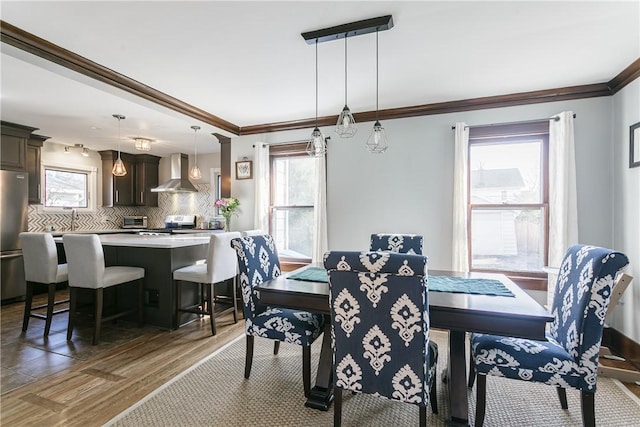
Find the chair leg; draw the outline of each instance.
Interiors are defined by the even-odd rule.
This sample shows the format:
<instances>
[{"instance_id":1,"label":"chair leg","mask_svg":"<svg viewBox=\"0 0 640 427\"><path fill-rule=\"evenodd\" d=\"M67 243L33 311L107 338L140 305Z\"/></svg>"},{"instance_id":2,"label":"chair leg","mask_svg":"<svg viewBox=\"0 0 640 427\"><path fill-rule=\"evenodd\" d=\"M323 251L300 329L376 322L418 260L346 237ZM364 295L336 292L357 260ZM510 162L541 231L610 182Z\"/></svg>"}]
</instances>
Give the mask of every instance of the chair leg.
<instances>
[{"instance_id":1,"label":"chair leg","mask_svg":"<svg viewBox=\"0 0 640 427\"><path fill-rule=\"evenodd\" d=\"M175 316L174 329L176 330L179 328L181 315L179 310L181 309L181 282L178 280L174 280L175 284L176 294L176 312Z\"/></svg>"},{"instance_id":2,"label":"chair leg","mask_svg":"<svg viewBox=\"0 0 640 427\"><path fill-rule=\"evenodd\" d=\"M143 302L144 298L144 279L139 279L138 284L138 299L137 303L138 307L137 306L138 314L138 328L142 328L144 324L144 306Z\"/></svg>"},{"instance_id":3,"label":"chair leg","mask_svg":"<svg viewBox=\"0 0 640 427\"><path fill-rule=\"evenodd\" d=\"M71 340L72 334L74 328L76 315L77 299L77 287L69 287L70 299L70 303L68 321L67 336L67 340Z\"/></svg>"},{"instance_id":4,"label":"chair leg","mask_svg":"<svg viewBox=\"0 0 640 427\"><path fill-rule=\"evenodd\" d=\"M426 427L427 425L427 409L426 405L424 406L419 406L419 423L420 427Z\"/></svg>"},{"instance_id":5,"label":"chair leg","mask_svg":"<svg viewBox=\"0 0 640 427\"><path fill-rule=\"evenodd\" d=\"M311 373L310 375L311 357L311 349L310 345L304 346L302 346L303 356L302 354L303 360L303 379L304 393L305 397L309 397L311 379L310 381Z\"/></svg>"},{"instance_id":6,"label":"chair leg","mask_svg":"<svg viewBox=\"0 0 640 427\"><path fill-rule=\"evenodd\" d=\"M214 306L214 284L212 283L207 285L208 286L207 301L207 311L209 315L212 333L213 336L215 336L217 332L216 330L216 326Z\"/></svg>"},{"instance_id":7,"label":"chair leg","mask_svg":"<svg viewBox=\"0 0 640 427\"><path fill-rule=\"evenodd\" d=\"M47 285L48 291L48 299L46 315L45 324L44 337L47 337L49 334L53 316L53 313L55 302L56 283L51 283Z\"/></svg>"},{"instance_id":8,"label":"chair leg","mask_svg":"<svg viewBox=\"0 0 640 427\"><path fill-rule=\"evenodd\" d=\"M437 378L433 378L432 381L430 393L430 403L433 414L437 414L438 412L437 397L436 388Z\"/></svg>"},{"instance_id":9,"label":"chair leg","mask_svg":"<svg viewBox=\"0 0 640 427\"><path fill-rule=\"evenodd\" d=\"M473 388L475 378L476 374L474 364L473 358L473 354L469 354L469 367L468 388Z\"/></svg>"},{"instance_id":10,"label":"chair leg","mask_svg":"<svg viewBox=\"0 0 640 427\"><path fill-rule=\"evenodd\" d=\"M33 283L28 281L26 283L26 290L25 305L23 319L22 332L27 330L30 318L32 304L33 292Z\"/></svg>"},{"instance_id":11,"label":"chair leg","mask_svg":"<svg viewBox=\"0 0 640 427\"><path fill-rule=\"evenodd\" d=\"M342 419L342 389L334 386L334 427L340 427Z\"/></svg>"},{"instance_id":12,"label":"chair leg","mask_svg":"<svg viewBox=\"0 0 640 427\"><path fill-rule=\"evenodd\" d=\"M596 423L595 422L595 393L582 390L581 393L581 404L583 424L584 427L595 427Z\"/></svg>"},{"instance_id":13,"label":"chair leg","mask_svg":"<svg viewBox=\"0 0 640 427\"><path fill-rule=\"evenodd\" d=\"M254 345L254 337L247 334L246 339L246 345L245 366L245 370L244 376L247 380L250 375L252 364L253 353Z\"/></svg>"},{"instance_id":14,"label":"chair leg","mask_svg":"<svg viewBox=\"0 0 640 427\"><path fill-rule=\"evenodd\" d=\"M233 311L233 315L234 323L237 323L238 319L238 315L237 313L238 309L237 304L236 280L237 276L234 276L232 283L232 295Z\"/></svg>"},{"instance_id":15,"label":"chair leg","mask_svg":"<svg viewBox=\"0 0 640 427\"><path fill-rule=\"evenodd\" d=\"M475 427L482 427L484 421L486 405L486 375L477 373L476 378L477 376L476 395Z\"/></svg>"},{"instance_id":16,"label":"chair leg","mask_svg":"<svg viewBox=\"0 0 640 427\"><path fill-rule=\"evenodd\" d=\"M95 311L94 320L95 320L93 341L92 345L96 345L99 341L101 330L102 319L103 301L103 294L104 288L96 288L95 291Z\"/></svg>"},{"instance_id":17,"label":"chair leg","mask_svg":"<svg viewBox=\"0 0 640 427\"><path fill-rule=\"evenodd\" d=\"M562 409L567 410L568 408L567 398L566 393L566 389L561 387L556 388L558 396L561 406Z\"/></svg>"},{"instance_id":18,"label":"chair leg","mask_svg":"<svg viewBox=\"0 0 640 427\"><path fill-rule=\"evenodd\" d=\"M274 341L274 345L273 354L276 355L278 354L280 345L280 341Z\"/></svg>"}]
</instances>

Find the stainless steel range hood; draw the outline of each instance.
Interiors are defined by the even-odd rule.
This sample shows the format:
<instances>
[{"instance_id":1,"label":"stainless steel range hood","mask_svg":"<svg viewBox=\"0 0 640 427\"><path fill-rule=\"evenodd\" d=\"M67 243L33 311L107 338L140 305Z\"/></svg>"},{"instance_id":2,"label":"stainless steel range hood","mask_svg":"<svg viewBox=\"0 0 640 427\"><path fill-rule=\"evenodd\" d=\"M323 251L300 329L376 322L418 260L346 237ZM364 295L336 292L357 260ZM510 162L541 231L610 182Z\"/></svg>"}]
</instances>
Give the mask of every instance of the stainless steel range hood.
<instances>
[{"instance_id":1,"label":"stainless steel range hood","mask_svg":"<svg viewBox=\"0 0 640 427\"><path fill-rule=\"evenodd\" d=\"M171 162L170 166L171 168L171 179L155 188L151 188L151 192L172 192L176 193L183 192L196 192L198 191L189 180L188 177L189 170L188 157L186 154L179 153L175 154L172 154L170 158Z\"/></svg>"}]
</instances>

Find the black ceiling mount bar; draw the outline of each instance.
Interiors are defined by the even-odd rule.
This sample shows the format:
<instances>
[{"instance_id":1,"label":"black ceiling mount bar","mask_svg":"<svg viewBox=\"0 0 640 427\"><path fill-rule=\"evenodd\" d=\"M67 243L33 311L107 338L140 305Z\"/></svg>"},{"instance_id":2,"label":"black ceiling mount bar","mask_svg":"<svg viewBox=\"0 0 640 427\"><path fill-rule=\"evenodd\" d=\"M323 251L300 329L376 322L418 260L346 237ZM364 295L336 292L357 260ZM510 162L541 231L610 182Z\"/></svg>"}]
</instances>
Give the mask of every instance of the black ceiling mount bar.
<instances>
[{"instance_id":1,"label":"black ceiling mount bar","mask_svg":"<svg viewBox=\"0 0 640 427\"><path fill-rule=\"evenodd\" d=\"M378 31L384 31L393 28L393 20L392 15L386 15L384 16L353 22L332 27L308 32L301 33L307 44L314 44L317 39L318 43L336 40L347 37L362 35Z\"/></svg>"}]
</instances>

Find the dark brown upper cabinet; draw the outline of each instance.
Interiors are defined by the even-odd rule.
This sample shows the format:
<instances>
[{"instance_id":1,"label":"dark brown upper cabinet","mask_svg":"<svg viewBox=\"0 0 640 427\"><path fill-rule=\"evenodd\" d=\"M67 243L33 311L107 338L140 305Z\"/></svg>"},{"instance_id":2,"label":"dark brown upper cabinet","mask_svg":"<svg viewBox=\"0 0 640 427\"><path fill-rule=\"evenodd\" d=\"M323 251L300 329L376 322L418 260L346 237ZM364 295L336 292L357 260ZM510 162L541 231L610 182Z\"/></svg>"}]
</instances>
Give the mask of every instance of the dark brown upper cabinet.
<instances>
[{"instance_id":1,"label":"dark brown upper cabinet","mask_svg":"<svg viewBox=\"0 0 640 427\"><path fill-rule=\"evenodd\" d=\"M26 153L26 167L28 175L28 200L29 204L41 204L41 152L44 142L50 137L33 134L31 134L27 142Z\"/></svg>"},{"instance_id":2,"label":"dark brown upper cabinet","mask_svg":"<svg viewBox=\"0 0 640 427\"><path fill-rule=\"evenodd\" d=\"M0 160L0 168L4 170L10 170L22 172L27 172L27 142L32 132L38 129L9 122L1 121Z\"/></svg>"}]
</instances>

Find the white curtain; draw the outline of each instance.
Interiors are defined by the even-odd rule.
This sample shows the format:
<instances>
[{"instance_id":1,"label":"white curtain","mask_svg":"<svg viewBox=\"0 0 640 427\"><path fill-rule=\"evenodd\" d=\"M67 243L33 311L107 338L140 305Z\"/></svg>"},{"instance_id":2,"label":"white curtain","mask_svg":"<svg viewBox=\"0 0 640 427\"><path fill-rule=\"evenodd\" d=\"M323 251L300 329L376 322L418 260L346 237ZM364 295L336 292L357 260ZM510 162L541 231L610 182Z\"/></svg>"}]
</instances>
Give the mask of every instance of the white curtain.
<instances>
[{"instance_id":1,"label":"white curtain","mask_svg":"<svg viewBox=\"0 0 640 427\"><path fill-rule=\"evenodd\" d=\"M579 242L578 237L577 200L573 111L568 111L557 114L558 120L550 120L549 137L549 240L548 263L550 267L559 267L565 253L570 246ZM555 287L554 277L550 277L548 289L548 302L552 299Z\"/></svg>"},{"instance_id":2,"label":"white curtain","mask_svg":"<svg viewBox=\"0 0 640 427\"><path fill-rule=\"evenodd\" d=\"M467 203L468 199L467 195L468 191L467 187L468 165L469 129L465 123L456 123L455 128L454 178L453 211L452 270L465 272L469 271L468 254L467 227Z\"/></svg>"},{"instance_id":3,"label":"white curtain","mask_svg":"<svg viewBox=\"0 0 640 427\"><path fill-rule=\"evenodd\" d=\"M254 183L255 187L254 196L254 228L262 230L264 233L268 233L269 227L269 191L270 186L269 177L269 146L259 142L255 144L254 155L255 162L254 169L255 174Z\"/></svg>"},{"instance_id":4,"label":"white curtain","mask_svg":"<svg viewBox=\"0 0 640 427\"><path fill-rule=\"evenodd\" d=\"M327 202L326 187L326 156L321 156L316 158L315 165L315 183L316 187L315 191L314 212L313 246L312 257L312 262L317 263L322 263L324 254L328 249L327 214L326 200Z\"/></svg>"}]
</instances>

